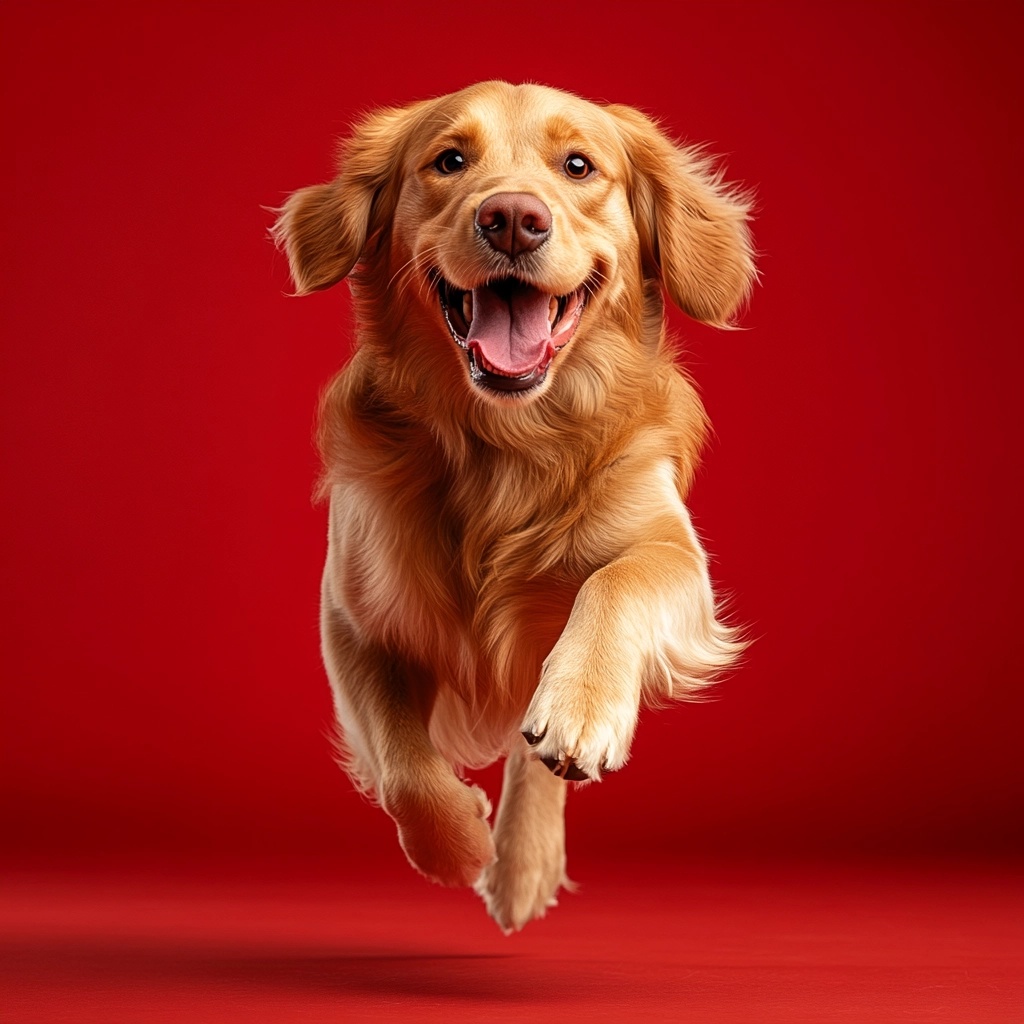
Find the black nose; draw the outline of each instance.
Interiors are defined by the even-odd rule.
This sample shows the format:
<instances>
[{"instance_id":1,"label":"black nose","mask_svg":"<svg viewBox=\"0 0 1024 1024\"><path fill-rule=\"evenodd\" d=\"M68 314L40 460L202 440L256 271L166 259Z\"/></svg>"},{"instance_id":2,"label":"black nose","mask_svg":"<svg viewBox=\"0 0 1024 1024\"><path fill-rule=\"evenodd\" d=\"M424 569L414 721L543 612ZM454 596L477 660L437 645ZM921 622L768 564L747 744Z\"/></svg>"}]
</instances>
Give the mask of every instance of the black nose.
<instances>
[{"instance_id":1,"label":"black nose","mask_svg":"<svg viewBox=\"0 0 1024 1024\"><path fill-rule=\"evenodd\" d=\"M520 253L534 251L547 240L551 229L551 215L547 206L536 196L525 193L506 193L493 194L483 202L477 211L475 222L478 229L493 248L513 259Z\"/></svg>"}]
</instances>

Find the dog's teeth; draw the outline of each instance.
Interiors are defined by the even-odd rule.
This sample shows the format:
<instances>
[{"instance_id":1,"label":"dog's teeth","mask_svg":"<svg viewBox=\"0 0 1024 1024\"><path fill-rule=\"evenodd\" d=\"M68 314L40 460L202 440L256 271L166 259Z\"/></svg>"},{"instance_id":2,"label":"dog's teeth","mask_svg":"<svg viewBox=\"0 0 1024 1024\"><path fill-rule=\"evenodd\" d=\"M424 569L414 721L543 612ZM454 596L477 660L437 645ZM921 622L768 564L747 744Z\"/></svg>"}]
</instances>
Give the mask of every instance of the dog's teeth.
<instances>
[{"instance_id":1,"label":"dog's teeth","mask_svg":"<svg viewBox=\"0 0 1024 1024\"><path fill-rule=\"evenodd\" d=\"M467 291L463 294L462 309L463 316L467 324L471 323L472 319L472 310L473 306L472 297L472 293Z\"/></svg>"},{"instance_id":2,"label":"dog's teeth","mask_svg":"<svg viewBox=\"0 0 1024 1024\"><path fill-rule=\"evenodd\" d=\"M552 296L549 303L549 322L552 327L557 319L559 302L557 296Z\"/></svg>"}]
</instances>

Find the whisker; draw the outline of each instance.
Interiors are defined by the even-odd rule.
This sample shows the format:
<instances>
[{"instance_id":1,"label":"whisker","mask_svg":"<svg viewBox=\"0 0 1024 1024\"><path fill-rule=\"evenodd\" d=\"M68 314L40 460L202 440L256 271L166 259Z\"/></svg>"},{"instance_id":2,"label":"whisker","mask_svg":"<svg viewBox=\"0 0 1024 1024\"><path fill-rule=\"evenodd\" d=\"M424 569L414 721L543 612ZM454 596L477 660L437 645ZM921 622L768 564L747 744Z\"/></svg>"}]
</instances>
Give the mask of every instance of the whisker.
<instances>
[{"instance_id":1,"label":"whisker","mask_svg":"<svg viewBox=\"0 0 1024 1024\"><path fill-rule=\"evenodd\" d=\"M588 279L584 281L583 287L588 296L592 298L596 296L597 292L597 287L608 283L609 279L607 274L601 270L595 267Z\"/></svg>"},{"instance_id":2,"label":"whisker","mask_svg":"<svg viewBox=\"0 0 1024 1024\"><path fill-rule=\"evenodd\" d=\"M442 245L438 244L428 248L417 254L396 270L394 274L385 287L390 289L395 280L407 270L415 269L424 259L440 249Z\"/></svg>"}]
</instances>

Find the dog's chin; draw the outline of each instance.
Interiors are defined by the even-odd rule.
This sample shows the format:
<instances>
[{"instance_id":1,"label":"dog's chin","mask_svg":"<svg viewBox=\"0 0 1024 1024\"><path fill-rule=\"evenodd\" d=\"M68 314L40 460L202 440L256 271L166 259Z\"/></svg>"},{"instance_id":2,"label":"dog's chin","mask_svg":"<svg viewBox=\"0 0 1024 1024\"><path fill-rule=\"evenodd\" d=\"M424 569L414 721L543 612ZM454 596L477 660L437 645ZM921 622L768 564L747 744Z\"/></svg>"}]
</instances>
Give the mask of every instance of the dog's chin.
<instances>
[{"instance_id":1,"label":"dog's chin","mask_svg":"<svg viewBox=\"0 0 1024 1024\"><path fill-rule=\"evenodd\" d=\"M501 402L520 402L540 397L552 375L552 366L558 355L573 338L579 326L591 289L589 282L584 282L567 294L557 295L512 276L483 283L471 289L458 289L435 270L432 274L442 317L453 340L464 353L470 382L484 397Z\"/></svg>"}]
</instances>

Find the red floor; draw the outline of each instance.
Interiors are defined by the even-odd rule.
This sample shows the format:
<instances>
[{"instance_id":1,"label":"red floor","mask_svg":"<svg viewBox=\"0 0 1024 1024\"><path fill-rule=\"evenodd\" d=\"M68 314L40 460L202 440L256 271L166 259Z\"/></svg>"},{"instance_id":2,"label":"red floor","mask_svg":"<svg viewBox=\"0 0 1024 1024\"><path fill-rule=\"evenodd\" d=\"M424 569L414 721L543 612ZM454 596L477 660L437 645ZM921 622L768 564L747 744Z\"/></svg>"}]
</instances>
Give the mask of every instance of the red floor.
<instances>
[{"instance_id":1,"label":"red floor","mask_svg":"<svg viewBox=\"0 0 1024 1024\"><path fill-rule=\"evenodd\" d=\"M197 872L134 868L116 872L8 871L0 938L5 987L4 1022L315 1022L363 1020L468 1021L510 1020L758 1022L1024 1022L1024 871L1005 866L941 867L904 864L895 867L605 866L576 867L580 893L565 896L549 918L508 939L498 932L471 893L441 891L409 873L342 879L321 867L240 873L226 865Z\"/></svg>"}]
</instances>

